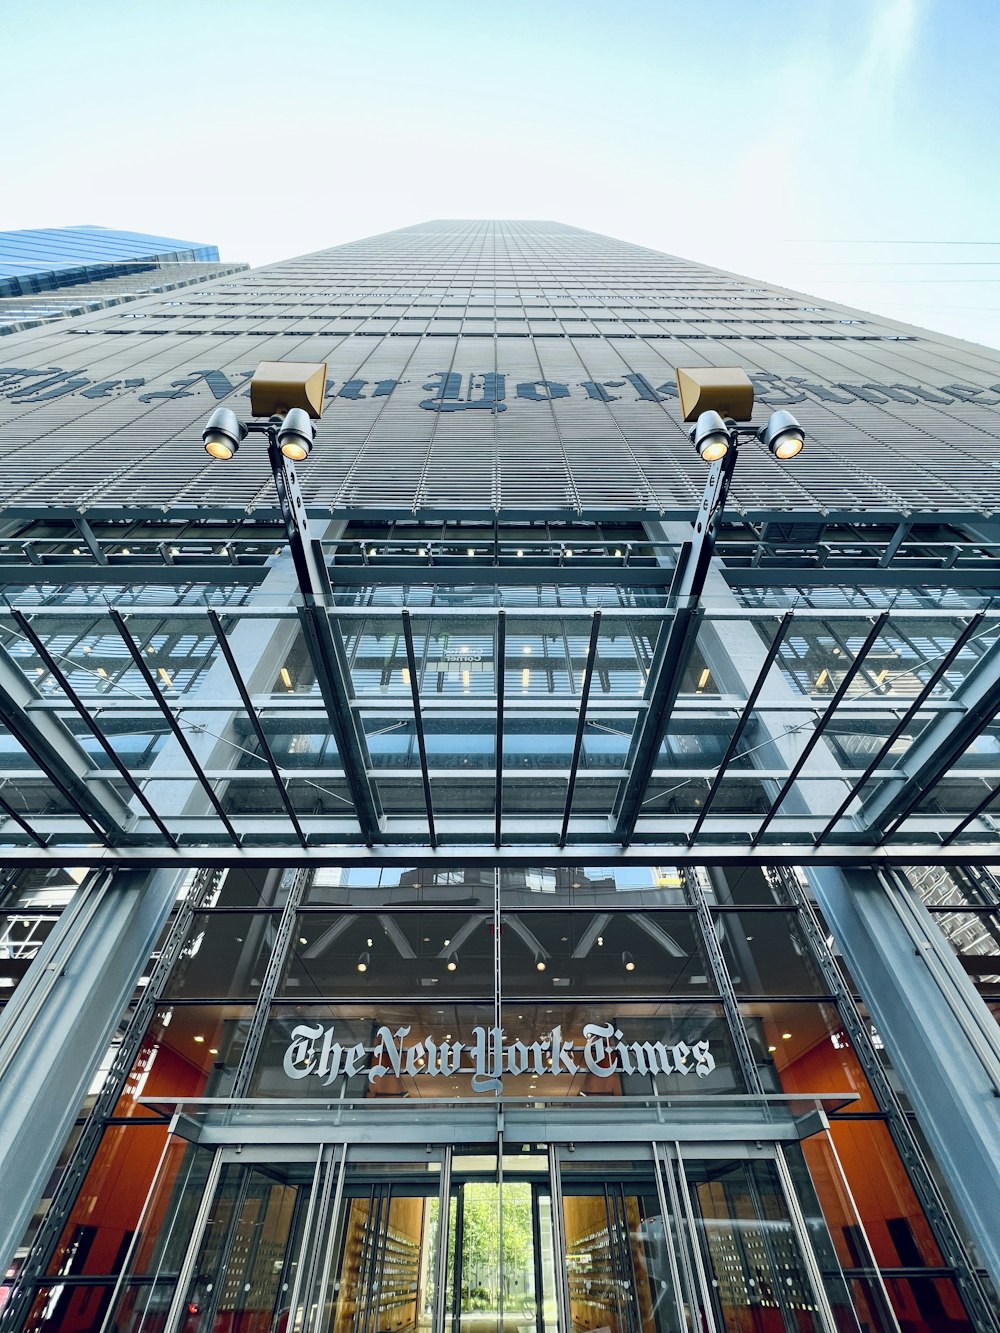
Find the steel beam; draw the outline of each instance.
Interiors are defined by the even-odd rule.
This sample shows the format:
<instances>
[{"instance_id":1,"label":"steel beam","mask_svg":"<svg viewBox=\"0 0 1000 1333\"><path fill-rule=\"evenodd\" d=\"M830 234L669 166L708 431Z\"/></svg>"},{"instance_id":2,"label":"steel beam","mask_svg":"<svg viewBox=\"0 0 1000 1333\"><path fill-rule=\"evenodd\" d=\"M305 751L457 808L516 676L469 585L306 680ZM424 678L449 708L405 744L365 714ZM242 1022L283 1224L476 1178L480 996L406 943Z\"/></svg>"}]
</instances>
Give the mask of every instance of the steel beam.
<instances>
[{"instance_id":1,"label":"steel beam","mask_svg":"<svg viewBox=\"0 0 1000 1333\"><path fill-rule=\"evenodd\" d=\"M432 796L420 697L420 678L418 671L412 633L412 617L408 608L404 608L402 614L404 643L407 659L416 736L421 769L421 777L425 804L429 841L432 848L437 846Z\"/></svg>"},{"instance_id":2,"label":"steel beam","mask_svg":"<svg viewBox=\"0 0 1000 1333\"><path fill-rule=\"evenodd\" d=\"M951 1191L961 1209L994 1285L1000 1282L1000 1230L997 1226L997 1199L1000 1195L1000 1117L996 1114L1000 1087L1000 1030L916 892L862 868L819 869L810 874L818 904L841 949L851 975L862 994ZM930 859L940 865L942 853L938 848Z\"/></svg>"},{"instance_id":3,"label":"steel beam","mask_svg":"<svg viewBox=\"0 0 1000 1333\"><path fill-rule=\"evenodd\" d=\"M904 845L768 843L750 849L746 842L703 842L693 847L661 841L622 848L618 843L577 842L560 849L553 843L520 842L497 849L490 843L470 845L458 839L432 850L427 844L403 843L366 848L363 844L311 844L305 849L290 843L245 843L238 849L228 845L164 847L0 847L0 867L64 867L68 862L80 867L251 868L274 866L283 868L348 867L488 867L498 865L522 867L567 866L715 866L916 866L1000 866L1000 844L995 840L944 846L937 842Z\"/></svg>"},{"instance_id":4,"label":"steel beam","mask_svg":"<svg viewBox=\"0 0 1000 1333\"><path fill-rule=\"evenodd\" d=\"M506 617L503 609L499 609L497 613L494 670L496 689L495 752L494 842L496 847L500 848L502 837L503 793L504 713L506 641Z\"/></svg>"},{"instance_id":5,"label":"steel beam","mask_svg":"<svg viewBox=\"0 0 1000 1333\"><path fill-rule=\"evenodd\" d=\"M899 766L899 779L884 781L876 792L864 803L858 816L864 841L879 842L894 831L907 817L924 796L949 772L968 747L993 720L1000 706L1000 644L998 640L974 666L952 697L963 706L964 711L938 714L924 729L909 748Z\"/></svg>"},{"instance_id":6,"label":"steel beam","mask_svg":"<svg viewBox=\"0 0 1000 1333\"><path fill-rule=\"evenodd\" d=\"M712 780L708 794L688 839L689 846L695 841L709 813L729 765L736 754L737 749L777 655L792 619L792 612L786 612L779 623L757 677L749 693L746 703L731 737L723 758Z\"/></svg>"},{"instance_id":7,"label":"steel beam","mask_svg":"<svg viewBox=\"0 0 1000 1333\"><path fill-rule=\"evenodd\" d=\"M167 841L176 847L176 841L171 833L128 768L121 759L98 723L94 714L78 694L61 668L37 634L28 618L19 610L12 608L11 612L24 636L30 641L35 651L76 711L83 722Z\"/></svg>"},{"instance_id":8,"label":"steel beam","mask_svg":"<svg viewBox=\"0 0 1000 1333\"><path fill-rule=\"evenodd\" d=\"M306 837L288 793L286 784L281 774L248 691L220 618L216 612L210 609L209 617L221 650L240 696L243 708L250 722L261 750L262 756L270 771L284 808L302 846L306 846Z\"/></svg>"},{"instance_id":9,"label":"steel beam","mask_svg":"<svg viewBox=\"0 0 1000 1333\"><path fill-rule=\"evenodd\" d=\"M690 605L676 608L670 621L661 627L651 672L652 687L648 695L648 706L639 723L628 760L628 774L621 786L614 808L614 832L625 847L631 841L659 752L676 700L703 614L701 607Z\"/></svg>"},{"instance_id":10,"label":"steel beam","mask_svg":"<svg viewBox=\"0 0 1000 1333\"><path fill-rule=\"evenodd\" d=\"M941 659L917 695L896 723L860 777L854 782L847 795L819 835L816 841L821 841L827 837L849 806L851 802L887 757L896 741L904 732L916 716L969 639L981 625L983 617L981 612L969 621L952 646Z\"/></svg>"},{"instance_id":11,"label":"steel beam","mask_svg":"<svg viewBox=\"0 0 1000 1333\"><path fill-rule=\"evenodd\" d=\"M166 701L141 652L126 625L124 619L118 611L111 607L109 613L122 639L154 700L191 767L198 781L234 844L239 845L240 839L238 834L202 767L177 718Z\"/></svg>"},{"instance_id":12,"label":"steel beam","mask_svg":"<svg viewBox=\"0 0 1000 1333\"><path fill-rule=\"evenodd\" d=\"M0 720L85 822L99 837L114 841L127 840L129 827L134 818L133 812L108 782L101 778L96 781L93 763L74 736L56 715L40 710L29 710L29 706L40 697L8 652L0 645Z\"/></svg>"},{"instance_id":13,"label":"steel beam","mask_svg":"<svg viewBox=\"0 0 1000 1333\"><path fill-rule=\"evenodd\" d=\"M565 846L571 814L586 725L588 704L596 662L602 611L595 610L593 617L581 693L573 750L571 758L562 824L559 840L560 848Z\"/></svg>"},{"instance_id":14,"label":"steel beam","mask_svg":"<svg viewBox=\"0 0 1000 1333\"><path fill-rule=\"evenodd\" d=\"M1000 782L992 787L976 805L971 812L964 817L948 834L943 840L942 845L947 846L957 837L976 819L982 815L1000 794Z\"/></svg>"}]
</instances>

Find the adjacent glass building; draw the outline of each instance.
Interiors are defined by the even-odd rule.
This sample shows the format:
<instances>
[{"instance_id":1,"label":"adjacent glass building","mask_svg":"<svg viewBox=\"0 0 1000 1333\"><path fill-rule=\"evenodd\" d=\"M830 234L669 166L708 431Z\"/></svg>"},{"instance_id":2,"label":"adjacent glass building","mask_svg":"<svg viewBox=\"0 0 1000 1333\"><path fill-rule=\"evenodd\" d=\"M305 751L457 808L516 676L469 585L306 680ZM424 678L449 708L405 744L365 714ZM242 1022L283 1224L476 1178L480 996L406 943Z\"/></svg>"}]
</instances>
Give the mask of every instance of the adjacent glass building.
<instances>
[{"instance_id":1,"label":"adjacent glass building","mask_svg":"<svg viewBox=\"0 0 1000 1333\"><path fill-rule=\"evenodd\" d=\"M1000 841L1000 609L1000 354L555 223L439 221L15 335L0 373L0 578L0 1261L7 1266L0 1329L148 1333L956 1333L1000 1329ZM674 369L738 365L754 383L758 420L787 407L808 432L805 453L786 464L745 443L711 560L692 583L707 472L681 425ZM220 403L249 414L247 383L262 360L328 362L327 403L312 456L294 469L304 500L291 544L259 436L222 465L201 450L203 420Z\"/></svg>"},{"instance_id":2,"label":"adjacent glass building","mask_svg":"<svg viewBox=\"0 0 1000 1333\"><path fill-rule=\"evenodd\" d=\"M92 226L0 231L0 336L59 318L118 304L137 295L171 290L246 269L246 264L221 264L217 246Z\"/></svg>"}]
</instances>

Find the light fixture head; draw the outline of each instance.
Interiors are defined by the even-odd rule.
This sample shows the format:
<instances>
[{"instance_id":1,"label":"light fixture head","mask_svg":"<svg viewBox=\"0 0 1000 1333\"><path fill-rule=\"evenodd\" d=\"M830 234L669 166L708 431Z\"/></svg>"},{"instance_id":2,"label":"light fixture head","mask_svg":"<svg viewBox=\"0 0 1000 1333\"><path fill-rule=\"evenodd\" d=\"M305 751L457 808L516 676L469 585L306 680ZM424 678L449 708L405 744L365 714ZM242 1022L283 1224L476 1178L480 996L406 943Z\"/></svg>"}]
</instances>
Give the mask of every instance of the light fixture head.
<instances>
[{"instance_id":1,"label":"light fixture head","mask_svg":"<svg viewBox=\"0 0 1000 1333\"><path fill-rule=\"evenodd\" d=\"M311 451L315 435L315 428L307 412L303 408L293 407L286 414L277 434L278 445L284 457L293 462L300 462L307 458Z\"/></svg>"},{"instance_id":2,"label":"light fixture head","mask_svg":"<svg viewBox=\"0 0 1000 1333\"><path fill-rule=\"evenodd\" d=\"M798 455L804 449L805 432L795 417L789 412L779 409L772 413L767 423L758 433L758 437L772 455L781 460L788 460Z\"/></svg>"},{"instance_id":3,"label":"light fixture head","mask_svg":"<svg viewBox=\"0 0 1000 1333\"><path fill-rule=\"evenodd\" d=\"M356 967L359 973L366 973L370 962L370 957L369 952L365 951L360 954Z\"/></svg>"},{"instance_id":4,"label":"light fixture head","mask_svg":"<svg viewBox=\"0 0 1000 1333\"><path fill-rule=\"evenodd\" d=\"M453 952L448 955L446 966L449 972L455 972L458 967L457 955Z\"/></svg>"},{"instance_id":5,"label":"light fixture head","mask_svg":"<svg viewBox=\"0 0 1000 1333\"><path fill-rule=\"evenodd\" d=\"M624 968L627 972L634 972L636 965L635 960L632 954L625 950L622 954L622 960Z\"/></svg>"},{"instance_id":6,"label":"light fixture head","mask_svg":"<svg viewBox=\"0 0 1000 1333\"><path fill-rule=\"evenodd\" d=\"M215 409L210 416L202 435L204 448L213 458L226 462L235 455L247 433L247 429L232 409L224 406Z\"/></svg>"},{"instance_id":7,"label":"light fixture head","mask_svg":"<svg viewBox=\"0 0 1000 1333\"><path fill-rule=\"evenodd\" d=\"M691 441L702 459L707 462L713 463L724 457L729 450L731 443L730 433L724 420L717 411L709 409L701 413L689 433Z\"/></svg>"},{"instance_id":8,"label":"light fixture head","mask_svg":"<svg viewBox=\"0 0 1000 1333\"><path fill-rule=\"evenodd\" d=\"M539 953L535 955L535 967L538 972L545 972L547 964L543 955Z\"/></svg>"}]
</instances>

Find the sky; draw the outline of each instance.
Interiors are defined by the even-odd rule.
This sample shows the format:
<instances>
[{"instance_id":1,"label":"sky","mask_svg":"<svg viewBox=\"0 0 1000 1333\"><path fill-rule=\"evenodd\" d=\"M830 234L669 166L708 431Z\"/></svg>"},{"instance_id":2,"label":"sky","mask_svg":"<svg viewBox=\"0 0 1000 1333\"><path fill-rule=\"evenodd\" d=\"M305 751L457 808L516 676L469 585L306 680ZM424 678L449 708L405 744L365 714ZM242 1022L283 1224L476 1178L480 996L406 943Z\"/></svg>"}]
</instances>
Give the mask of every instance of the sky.
<instances>
[{"instance_id":1,"label":"sky","mask_svg":"<svg viewBox=\"0 0 1000 1333\"><path fill-rule=\"evenodd\" d=\"M435 217L553 218L1000 348L999 0L673 0L365 0L37 0L0 0L6 62L0 98L4 137L0 229L89 223L216 243L223 258L263 264Z\"/></svg>"}]
</instances>

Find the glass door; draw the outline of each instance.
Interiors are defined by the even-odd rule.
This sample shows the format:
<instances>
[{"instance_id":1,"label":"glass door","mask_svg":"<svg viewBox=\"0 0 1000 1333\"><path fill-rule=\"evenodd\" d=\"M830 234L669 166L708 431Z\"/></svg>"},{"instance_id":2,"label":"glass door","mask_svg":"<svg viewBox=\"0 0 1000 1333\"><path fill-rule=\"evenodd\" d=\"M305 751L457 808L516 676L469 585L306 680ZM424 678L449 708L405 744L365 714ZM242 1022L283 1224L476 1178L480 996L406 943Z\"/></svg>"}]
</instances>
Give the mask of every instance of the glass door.
<instances>
[{"instance_id":1,"label":"glass door","mask_svg":"<svg viewBox=\"0 0 1000 1333\"><path fill-rule=\"evenodd\" d=\"M180 1322L174 1324L184 1333L285 1333L309 1198L314 1175L314 1163L248 1164L230 1161L223 1164L201 1241L184 1295Z\"/></svg>"},{"instance_id":2,"label":"glass door","mask_svg":"<svg viewBox=\"0 0 1000 1333\"><path fill-rule=\"evenodd\" d=\"M122 1280L104 1329L127 1333L860 1333L858 1317L805 1171L792 1172L796 1144L646 1142L528 1145L501 1154L426 1144L418 1161L411 1146L334 1145L222 1148L213 1153L189 1144L198 1170L164 1174L160 1193L147 1200L148 1230ZM893 1321L865 1321L872 1333L893 1329Z\"/></svg>"},{"instance_id":3,"label":"glass door","mask_svg":"<svg viewBox=\"0 0 1000 1333\"><path fill-rule=\"evenodd\" d=\"M389 1180L350 1183L345 1190L337 1254L327 1299L319 1310L313 1310L309 1327L321 1333L429 1333L433 1329L436 1291L440 1204L437 1181L418 1182Z\"/></svg>"},{"instance_id":4,"label":"glass door","mask_svg":"<svg viewBox=\"0 0 1000 1333\"><path fill-rule=\"evenodd\" d=\"M450 1274L447 1305L450 1333L557 1333L556 1260L548 1179L514 1178L500 1173L499 1178L453 1180L448 1260Z\"/></svg>"},{"instance_id":5,"label":"glass door","mask_svg":"<svg viewBox=\"0 0 1000 1333\"><path fill-rule=\"evenodd\" d=\"M857 1315L814 1200L802 1199L792 1187L781 1146L712 1145L638 1144L626 1148L617 1146L559 1148L555 1188L559 1196L564 1265L563 1299L566 1333L861 1333ZM625 1151L635 1154L632 1163L619 1160Z\"/></svg>"},{"instance_id":6,"label":"glass door","mask_svg":"<svg viewBox=\"0 0 1000 1333\"><path fill-rule=\"evenodd\" d=\"M793 1188L782 1146L726 1151L724 1155L676 1145L674 1152L664 1152L664 1178L678 1214L686 1220L686 1244L677 1255L688 1276L688 1291L705 1327L724 1333L861 1333L860 1323L819 1209L805 1178ZM890 1326L877 1322L865 1326L872 1332ZM798 1191L809 1189L810 1198Z\"/></svg>"},{"instance_id":7,"label":"glass door","mask_svg":"<svg viewBox=\"0 0 1000 1333\"><path fill-rule=\"evenodd\" d=\"M562 1210L569 1333L685 1333L671 1232L653 1172L614 1179L614 1164L608 1164L600 1178L580 1179L589 1174L589 1165L562 1172Z\"/></svg>"}]
</instances>

